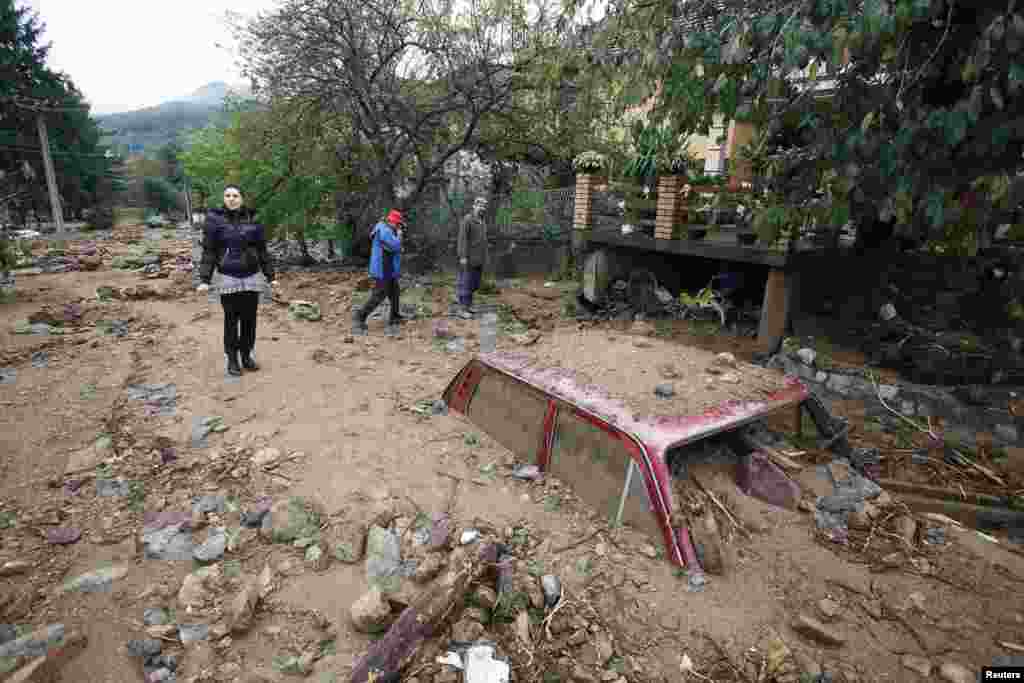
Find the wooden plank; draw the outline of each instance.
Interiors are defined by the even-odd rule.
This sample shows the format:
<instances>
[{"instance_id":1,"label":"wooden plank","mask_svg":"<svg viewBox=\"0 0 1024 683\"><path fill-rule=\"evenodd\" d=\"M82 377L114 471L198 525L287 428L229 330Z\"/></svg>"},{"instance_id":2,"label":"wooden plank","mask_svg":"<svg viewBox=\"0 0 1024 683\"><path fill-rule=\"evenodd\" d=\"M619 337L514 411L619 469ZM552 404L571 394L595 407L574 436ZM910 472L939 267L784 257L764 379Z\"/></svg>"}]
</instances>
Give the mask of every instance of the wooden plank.
<instances>
[{"instance_id":1,"label":"wooden plank","mask_svg":"<svg viewBox=\"0 0 1024 683\"><path fill-rule=\"evenodd\" d=\"M734 238L723 240L711 237L701 240L658 240L639 234L623 235L617 231L602 231L595 232L591 239L592 243L634 248L643 250L737 262L762 264L777 267L781 267L787 264L787 253L768 249L757 245L749 246L736 245Z\"/></svg>"},{"instance_id":2,"label":"wooden plank","mask_svg":"<svg viewBox=\"0 0 1024 683\"><path fill-rule=\"evenodd\" d=\"M759 326L757 343L761 351L772 353L776 351L781 344L786 328L790 313L795 275L789 274L779 268L774 268L769 272Z\"/></svg>"}]
</instances>

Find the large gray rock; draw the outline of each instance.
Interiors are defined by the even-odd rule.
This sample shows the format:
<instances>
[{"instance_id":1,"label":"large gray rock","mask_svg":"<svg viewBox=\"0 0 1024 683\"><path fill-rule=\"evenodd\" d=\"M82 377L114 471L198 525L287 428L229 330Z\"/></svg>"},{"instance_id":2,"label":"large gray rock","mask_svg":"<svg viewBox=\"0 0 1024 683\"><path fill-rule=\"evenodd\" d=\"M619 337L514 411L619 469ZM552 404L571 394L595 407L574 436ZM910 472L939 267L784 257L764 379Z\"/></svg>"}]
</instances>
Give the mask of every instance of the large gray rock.
<instances>
[{"instance_id":1,"label":"large gray rock","mask_svg":"<svg viewBox=\"0 0 1024 683\"><path fill-rule=\"evenodd\" d=\"M387 626L391 616L390 608L378 587L373 587L351 606L350 615L353 626L358 631L365 633L374 633L379 632Z\"/></svg>"}]
</instances>

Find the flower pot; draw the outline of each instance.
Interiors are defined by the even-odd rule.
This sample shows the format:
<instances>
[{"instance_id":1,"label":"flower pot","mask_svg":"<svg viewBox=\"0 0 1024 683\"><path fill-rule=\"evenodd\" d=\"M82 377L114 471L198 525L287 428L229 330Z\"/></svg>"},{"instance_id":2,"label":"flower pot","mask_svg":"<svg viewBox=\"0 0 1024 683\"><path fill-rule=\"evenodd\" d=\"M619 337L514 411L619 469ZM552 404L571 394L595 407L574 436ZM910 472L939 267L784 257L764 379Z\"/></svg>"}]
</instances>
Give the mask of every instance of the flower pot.
<instances>
[{"instance_id":1,"label":"flower pot","mask_svg":"<svg viewBox=\"0 0 1024 683\"><path fill-rule=\"evenodd\" d=\"M752 233L737 233L736 237L739 244L744 245L753 245L757 241L758 237L756 233L750 232Z\"/></svg>"},{"instance_id":2,"label":"flower pot","mask_svg":"<svg viewBox=\"0 0 1024 683\"><path fill-rule=\"evenodd\" d=\"M688 239L695 240L700 240L705 238L709 230L702 228L692 228L687 230Z\"/></svg>"}]
</instances>

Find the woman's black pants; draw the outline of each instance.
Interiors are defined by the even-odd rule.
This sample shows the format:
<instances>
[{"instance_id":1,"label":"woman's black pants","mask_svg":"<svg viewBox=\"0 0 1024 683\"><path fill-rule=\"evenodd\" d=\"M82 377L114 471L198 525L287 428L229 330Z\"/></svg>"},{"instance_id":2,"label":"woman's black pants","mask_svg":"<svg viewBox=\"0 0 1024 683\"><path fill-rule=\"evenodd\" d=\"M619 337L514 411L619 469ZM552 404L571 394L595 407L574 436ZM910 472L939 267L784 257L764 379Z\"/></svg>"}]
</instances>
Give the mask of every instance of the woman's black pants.
<instances>
[{"instance_id":1,"label":"woman's black pants","mask_svg":"<svg viewBox=\"0 0 1024 683\"><path fill-rule=\"evenodd\" d=\"M230 355L238 353L248 354L252 352L255 342L259 293L246 291L222 295L221 300L224 311L224 348L225 354Z\"/></svg>"}]
</instances>

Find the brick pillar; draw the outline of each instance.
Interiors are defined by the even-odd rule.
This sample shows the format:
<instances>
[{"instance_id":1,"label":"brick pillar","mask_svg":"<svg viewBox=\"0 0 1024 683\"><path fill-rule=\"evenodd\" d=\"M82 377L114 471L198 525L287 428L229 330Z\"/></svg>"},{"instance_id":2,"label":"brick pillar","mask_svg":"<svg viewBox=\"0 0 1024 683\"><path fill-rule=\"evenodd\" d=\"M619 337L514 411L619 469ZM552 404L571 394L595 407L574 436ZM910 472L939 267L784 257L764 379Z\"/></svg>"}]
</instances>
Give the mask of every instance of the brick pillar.
<instances>
[{"instance_id":1,"label":"brick pillar","mask_svg":"<svg viewBox=\"0 0 1024 683\"><path fill-rule=\"evenodd\" d=\"M593 174L577 174L574 202L573 240L572 241L573 251L577 256L584 251L591 231L593 227L593 194L595 187L599 184L600 178Z\"/></svg>"},{"instance_id":2,"label":"brick pillar","mask_svg":"<svg viewBox=\"0 0 1024 683\"><path fill-rule=\"evenodd\" d=\"M655 239L673 239L675 226L681 222L681 212L683 201L680 191L684 184L685 180L684 176L676 175L659 176L658 185L658 194L655 233Z\"/></svg>"}]
</instances>

